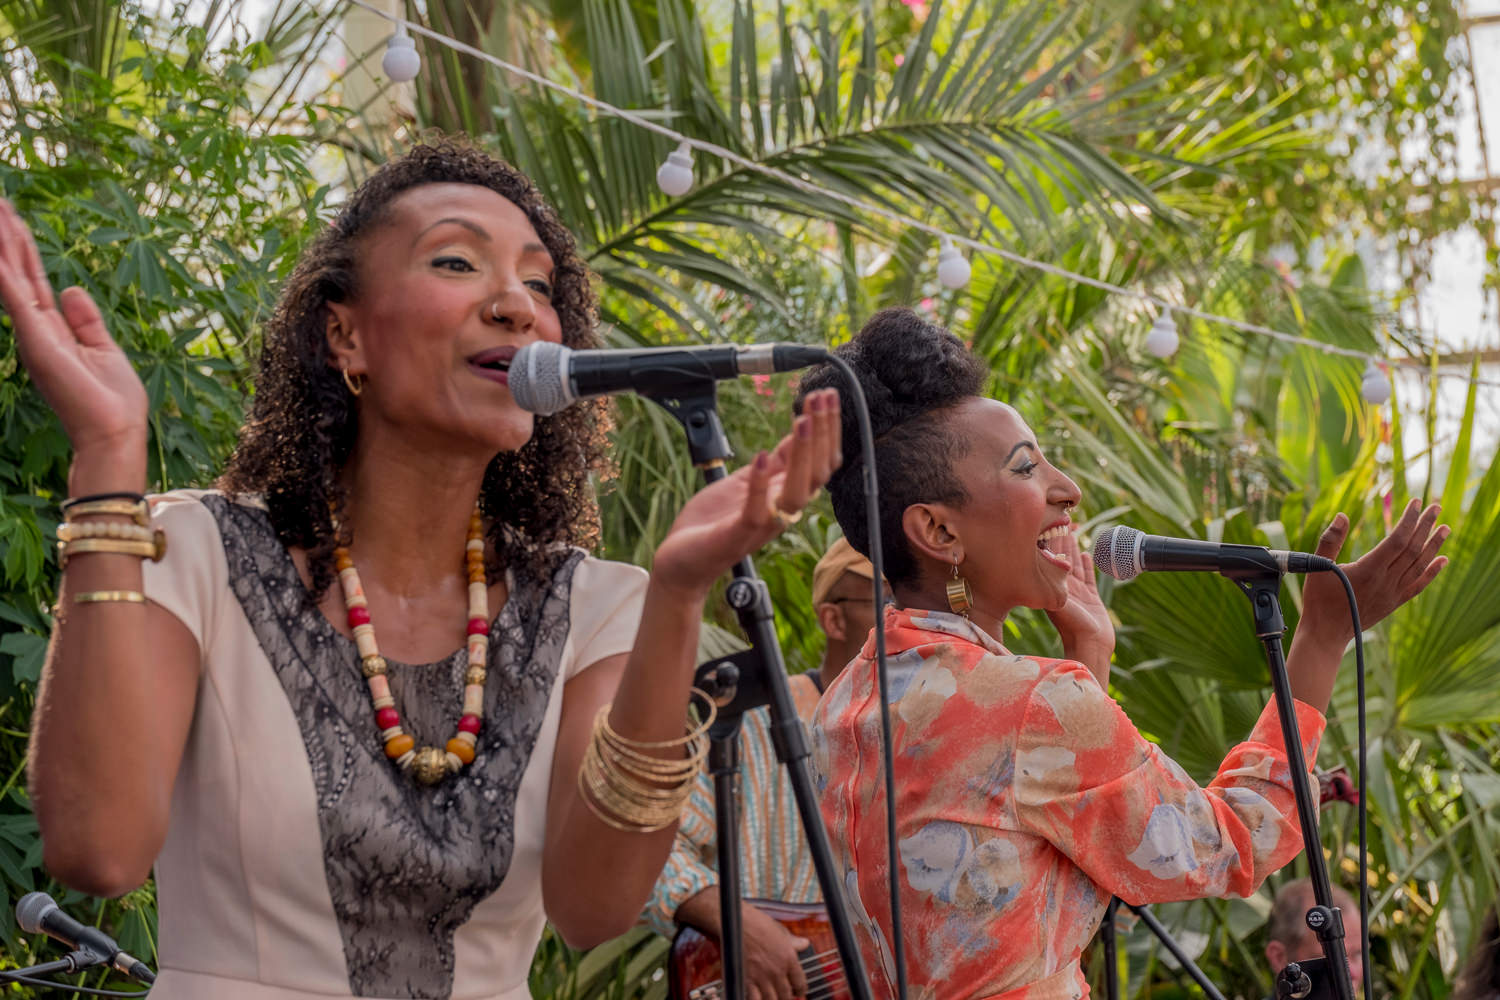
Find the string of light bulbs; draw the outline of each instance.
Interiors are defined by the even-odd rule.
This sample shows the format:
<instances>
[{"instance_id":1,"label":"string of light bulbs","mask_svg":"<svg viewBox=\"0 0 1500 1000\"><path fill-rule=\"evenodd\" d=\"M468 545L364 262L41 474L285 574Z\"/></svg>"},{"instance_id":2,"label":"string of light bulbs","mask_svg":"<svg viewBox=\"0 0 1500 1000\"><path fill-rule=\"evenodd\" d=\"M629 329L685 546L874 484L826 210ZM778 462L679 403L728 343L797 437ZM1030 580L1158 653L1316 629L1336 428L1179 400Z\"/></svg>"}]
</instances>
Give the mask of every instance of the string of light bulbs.
<instances>
[{"instance_id":1,"label":"string of light bulbs","mask_svg":"<svg viewBox=\"0 0 1500 1000\"><path fill-rule=\"evenodd\" d=\"M1431 377L1454 378L1498 389L1500 382L1456 372L1432 369L1418 360L1388 359L1255 323L1172 302L1154 293L1084 274L961 234L951 233L928 222L820 185L778 168L751 159L718 144L691 137L627 109L621 108L444 34L392 14L365 0L344 0L394 23L394 30L382 59L382 70L393 83L412 82L420 72L421 64L411 32L570 98L602 114L625 121L678 143L656 172L657 186L671 198L686 195L695 184L693 150L704 152L750 172L773 178L806 194L830 199L860 211L931 235L939 240L937 275L940 284L953 291L966 285L973 271L960 246L1019 266L1155 306L1158 313L1144 342L1146 351L1159 359L1173 356L1181 343L1174 316L1178 314L1332 355L1365 361L1360 390L1363 399L1378 406L1387 402L1393 391L1386 367L1403 368Z\"/></svg>"}]
</instances>

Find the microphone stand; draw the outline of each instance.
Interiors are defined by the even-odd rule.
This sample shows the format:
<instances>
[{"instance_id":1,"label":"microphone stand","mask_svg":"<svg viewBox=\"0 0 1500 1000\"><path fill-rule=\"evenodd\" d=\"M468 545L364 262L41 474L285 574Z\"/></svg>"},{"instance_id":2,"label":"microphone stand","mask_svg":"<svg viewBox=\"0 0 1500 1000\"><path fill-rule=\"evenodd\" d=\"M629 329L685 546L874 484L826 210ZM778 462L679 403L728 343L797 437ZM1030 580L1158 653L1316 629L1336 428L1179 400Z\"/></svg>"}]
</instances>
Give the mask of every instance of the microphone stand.
<instances>
[{"instance_id":1,"label":"microphone stand","mask_svg":"<svg viewBox=\"0 0 1500 1000\"><path fill-rule=\"evenodd\" d=\"M827 909L849 992L854 1000L873 1000L813 787L805 728L796 712L774 626L774 613L767 588L747 555L736 564L725 594L751 644L750 649L699 666L695 681L720 707L711 734L709 761L715 784L716 832L721 922L720 948L725 998L744 1000L745 990L741 920L742 895L739 866L739 831L735 796L739 773L738 738L744 712L768 703L771 717L770 734L778 759L787 772ZM659 394L641 393L673 415L684 427L691 459L708 484L726 477L725 460L733 455L716 408L716 383L707 377L696 387L681 386Z\"/></svg>"},{"instance_id":2,"label":"microphone stand","mask_svg":"<svg viewBox=\"0 0 1500 1000\"><path fill-rule=\"evenodd\" d=\"M1344 941L1345 934L1340 909L1332 904L1331 884L1317 826L1317 802L1310 788L1282 644L1285 625L1279 601L1281 573L1258 568L1220 570L1245 592L1251 601L1257 635L1265 648L1282 731L1315 902L1305 915L1305 922L1322 944L1324 967L1319 970L1317 960L1300 963L1300 969L1288 976L1291 966L1276 978L1276 996L1282 1000L1325 998L1329 1000L1355 1000Z\"/></svg>"},{"instance_id":3,"label":"microphone stand","mask_svg":"<svg viewBox=\"0 0 1500 1000\"><path fill-rule=\"evenodd\" d=\"M1288 964L1275 979L1275 996L1280 1000L1356 1000L1349 974L1340 909L1332 905L1331 885L1317 827L1317 805L1310 788L1282 644L1285 625L1279 601L1282 574L1246 560L1238 565L1228 564L1218 570L1250 597L1257 636L1264 645L1286 750L1304 848L1308 858L1315 903L1307 912L1304 920L1320 941L1325 957ZM1146 908L1124 903L1137 914L1211 1000L1223 1000L1222 995ZM1119 987L1116 960L1115 914L1122 901L1115 897L1108 906L1099 934L1104 951L1106 1000L1117 1000Z\"/></svg>"}]
</instances>

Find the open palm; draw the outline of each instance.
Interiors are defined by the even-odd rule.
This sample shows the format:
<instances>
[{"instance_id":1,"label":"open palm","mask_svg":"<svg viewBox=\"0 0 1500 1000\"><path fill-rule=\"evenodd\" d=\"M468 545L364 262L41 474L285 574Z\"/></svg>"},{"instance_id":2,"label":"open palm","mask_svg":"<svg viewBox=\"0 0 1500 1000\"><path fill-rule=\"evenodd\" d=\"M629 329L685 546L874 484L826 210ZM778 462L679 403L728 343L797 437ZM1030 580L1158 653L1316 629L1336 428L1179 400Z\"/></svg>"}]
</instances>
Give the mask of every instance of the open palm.
<instances>
[{"instance_id":1,"label":"open palm","mask_svg":"<svg viewBox=\"0 0 1500 1000\"><path fill-rule=\"evenodd\" d=\"M60 418L76 452L101 451L144 443L148 396L127 357L110 336L98 308L88 294L80 288L68 288L57 298L47 281L37 248L29 230L11 205L0 198L0 301L11 316L21 360L41 393Z\"/></svg>"}]
</instances>

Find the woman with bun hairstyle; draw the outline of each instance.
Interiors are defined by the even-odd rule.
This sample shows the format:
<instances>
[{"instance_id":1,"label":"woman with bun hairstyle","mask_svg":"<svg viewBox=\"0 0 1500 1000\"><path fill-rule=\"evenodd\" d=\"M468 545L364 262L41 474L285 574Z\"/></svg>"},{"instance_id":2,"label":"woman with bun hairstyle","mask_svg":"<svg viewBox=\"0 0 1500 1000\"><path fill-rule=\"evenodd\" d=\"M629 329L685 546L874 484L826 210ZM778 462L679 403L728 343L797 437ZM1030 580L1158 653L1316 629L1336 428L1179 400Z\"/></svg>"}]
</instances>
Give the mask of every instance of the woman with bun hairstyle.
<instances>
[{"instance_id":1,"label":"woman with bun hairstyle","mask_svg":"<svg viewBox=\"0 0 1500 1000\"><path fill-rule=\"evenodd\" d=\"M1064 1000L1089 992L1078 960L1113 894L1135 904L1249 893L1301 850L1288 762L1273 700L1245 740L1228 751L1214 780L1203 788L1138 732L1106 690L1115 633L1073 532L1079 487L1046 459L1045 448L1013 407L983 395L988 370L958 339L904 308L879 312L839 353L854 367L869 402L876 437L881 543L896 604L885 613L891 707L899 880L910 995L921 1000ZM824 694L813 720L813 743L822 807L877 995L895 995L878 690L872 640ZM1326 576L1309 578L1288 666L1306 762L1314 761L1339 663L1351 633L1342 589ZM1345 569L1356 587L1364 620L1372 624L1421 591L1447 562L1436 554L1449 529L1436 526L1437 508L1411 505L1386 540ZM1011 653L998 640L1006 615L1020 606L1045 610L1062 638L1064 660ZM862 461L852 452L829 484L834 511L853 547L869 553ZM1318 553L1335 558L1349 529L1340 513L1319 540ZM803 380L802 394L843 386L838 372L822 367Z\"/></svg>"}]
</instances>

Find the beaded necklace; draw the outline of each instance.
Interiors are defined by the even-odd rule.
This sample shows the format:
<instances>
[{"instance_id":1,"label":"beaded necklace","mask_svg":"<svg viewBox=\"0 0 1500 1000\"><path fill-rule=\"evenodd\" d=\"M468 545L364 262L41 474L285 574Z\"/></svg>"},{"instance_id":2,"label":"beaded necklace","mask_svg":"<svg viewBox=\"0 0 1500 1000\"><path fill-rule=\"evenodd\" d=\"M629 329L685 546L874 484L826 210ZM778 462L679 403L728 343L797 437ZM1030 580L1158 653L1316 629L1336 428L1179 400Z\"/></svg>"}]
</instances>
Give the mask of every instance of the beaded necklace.
<instances>
[{"instance_id":1,"label":"beaded necklace","mask_svg":"<svg viewBox=\"0 0 1500 1000\"><path fill-rule=\"evenodd\" d=\"M477 506L470 519L465 552L468 586L467 663L462 712L455 734L442 749L432 746L416 747L414 738L403 730L387 678L387 663L379 651L362 585L346 546L335 547L334 555L348 616L375 712L375 718L386 757L423 784L434 785L473 761L482 715L489 642L488 593L484 562L484 544L481 519Z\"/></svg>"}]
</instances>

